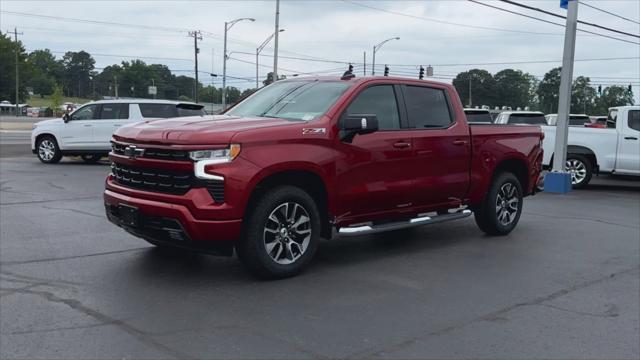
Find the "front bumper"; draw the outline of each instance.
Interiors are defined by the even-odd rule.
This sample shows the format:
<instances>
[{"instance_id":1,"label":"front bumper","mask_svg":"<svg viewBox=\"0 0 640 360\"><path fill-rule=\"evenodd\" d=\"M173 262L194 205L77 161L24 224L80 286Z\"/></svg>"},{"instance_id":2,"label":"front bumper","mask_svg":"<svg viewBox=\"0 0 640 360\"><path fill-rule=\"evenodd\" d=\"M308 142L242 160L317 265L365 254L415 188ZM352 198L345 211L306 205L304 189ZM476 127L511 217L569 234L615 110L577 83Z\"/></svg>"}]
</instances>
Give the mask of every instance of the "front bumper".
<instances>
[{"instance_id":1,"label":"front bumper","mask_svg":"<svg viewBox=\"0 0 640 360\"><path fill-rule=\"evenodd\" d=\"M129 196L107 189L104 193L104 202L109 220L136 236L157 242L167 243L171 245L193 248L198 247L232 246L234 242L240 235L242 220L204 220L195 218L186 206L179 204L163 202ZM137 226L133 227L124 223L118 213L118 207L123 205L135 208L139 211L139 221Z\"/></svg>"}]
</instances>

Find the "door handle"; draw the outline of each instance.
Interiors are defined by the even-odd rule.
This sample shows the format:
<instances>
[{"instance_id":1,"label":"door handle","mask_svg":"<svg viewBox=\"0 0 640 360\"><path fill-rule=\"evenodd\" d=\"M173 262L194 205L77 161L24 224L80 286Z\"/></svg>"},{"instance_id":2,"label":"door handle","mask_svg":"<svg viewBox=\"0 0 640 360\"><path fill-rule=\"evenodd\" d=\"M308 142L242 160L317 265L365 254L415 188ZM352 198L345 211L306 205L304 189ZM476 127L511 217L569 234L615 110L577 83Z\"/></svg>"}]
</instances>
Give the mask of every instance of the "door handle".
<instances>
[{"instance_id":1,"label":"door handle","mask_svg":"<svg viewBox=\"0 0 640 360\"><path fill-rule=\"evenodd\" d=\"M112 126L116 127L120 127L122 125L118 124L115 124Z\"/></svg>"},{"instance_id":2,"label":"door handle","mask_svg":"<svg viewBox=\"0 0 640 360\"><path fill-rule=\"evenodd\" d=\"M86 127L90 127L93 125L89 124L85 124L82 126Z\"/></svg>"},{"instance_id":3,"label":"door handle","mask_svg":"<svg viewBox=\"0 0 640 360\"><path fill-rule=\"evenodd\" d=\"M408 148L412 145L411 144L407 142L403 142L401 141L393 144L394 148L400 148L398 149Z\"/></svg>"},{"instance_id":4,"label":"door handle","mask_svg":"<svg viewBox=\"0 0 640 360\"><path fill-rule=\"evenodd\" d=\"M455 145L461 146L462 145L466 145L467 143L467 141L465 140L454 140L453 143Z\"/></svg>"},{"instance_id":5,"label":"door handle","mask_svg":"<svg viewBox=\"0 0 640 360\"><path fill-rule=\"evenodd\" d=\"M630 137L626 137L623 139L630 140L638 140L638 138L636 137L628 136Z\"/></svg>"}]
</instances>

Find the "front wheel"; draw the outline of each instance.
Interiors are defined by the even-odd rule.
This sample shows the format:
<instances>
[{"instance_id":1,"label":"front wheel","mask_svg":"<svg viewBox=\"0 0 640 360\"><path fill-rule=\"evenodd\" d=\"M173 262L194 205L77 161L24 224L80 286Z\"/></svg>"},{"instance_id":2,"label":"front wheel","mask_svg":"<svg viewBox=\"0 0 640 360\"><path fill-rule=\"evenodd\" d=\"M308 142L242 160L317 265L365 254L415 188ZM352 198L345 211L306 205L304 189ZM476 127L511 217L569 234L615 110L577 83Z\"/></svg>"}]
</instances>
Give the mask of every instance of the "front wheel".
<instances>
[{"instance_id":1,"label":"front wheel","mask_svg":"<svg viewBox=\"0 0 640 360\"><path fill-rule=\"evenodd\" d=\"M476 210L474 214L476 223L482 231L489 235L505 235L511 232L517 224L521 215L523 204L523 194L520 182L514 174L506 172L500 174L495 177L483 202Z\"/></svg>"},{"instance_id":2,"label":"front wheel","mask_svg":"<svg viewBox=\"0 0 640 360\"><path fill-rule=\"evenodd\" d=\"M283 186L269 191L258 200L247 218L245 230L237 246L237 252L241 260L254 275L263 278L284 278L296 275L310 262L317 248L321 226L319 210L313 198L306 192L296 187L290 186Z\"/></svg>"}]
</instances>

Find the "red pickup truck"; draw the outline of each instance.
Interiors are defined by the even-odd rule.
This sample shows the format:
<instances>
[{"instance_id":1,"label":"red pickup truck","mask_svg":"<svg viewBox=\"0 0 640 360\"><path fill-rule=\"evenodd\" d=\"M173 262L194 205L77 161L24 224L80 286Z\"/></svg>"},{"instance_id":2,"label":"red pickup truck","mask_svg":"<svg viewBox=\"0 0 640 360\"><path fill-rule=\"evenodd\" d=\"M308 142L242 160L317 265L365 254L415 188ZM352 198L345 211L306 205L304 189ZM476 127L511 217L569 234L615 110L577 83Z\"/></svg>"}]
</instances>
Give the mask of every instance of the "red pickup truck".
<instances>
[{"instance_id":1,"label":"red pickup truck","mask_svg":"<svg viewBox=\"0 0 640 360\"><path fill-rule=\"evenodd\" d=\"M524 197L533 193L541 167L543 134L538 126L468 125L457 93L451 85L436 82L389 77L302 78L280 81L263 88L220 115L148 121L121 127L113 136L110 156L112 172L106 180L104 198L108 220L157 246L175 246L216 254L232 255L234 249L243 263L259 277L281 278L298 274L313 257L320 239L373 233L462 218L473 214L481 230L490 235L507 235L519 221Z\"/></svg>"}]
</instances>

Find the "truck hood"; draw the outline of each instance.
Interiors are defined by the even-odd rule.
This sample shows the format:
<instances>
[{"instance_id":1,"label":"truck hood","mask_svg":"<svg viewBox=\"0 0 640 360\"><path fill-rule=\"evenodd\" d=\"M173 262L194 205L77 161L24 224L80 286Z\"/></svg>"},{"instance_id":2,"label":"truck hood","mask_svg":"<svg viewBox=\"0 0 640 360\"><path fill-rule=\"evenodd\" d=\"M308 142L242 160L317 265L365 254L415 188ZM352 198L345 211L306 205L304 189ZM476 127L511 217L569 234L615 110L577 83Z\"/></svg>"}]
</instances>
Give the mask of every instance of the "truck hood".
<instances>
[{"instance_id":1,"label":"truck hood","mask_svg":"<svg viewBox=\"0 0 640 360\"><path fill-rule=\"evenodd\" d=\"M248 117L237 117L226 115L214 115L212 116L200 116L155 120L140 122L121 127L114 133L114 138L119 141L151 144L155 143L160 144L193 145L228 144L235 134L244 131L277 126L287 126L294 125L294 122L276 118Z\"/></svg>"}]
</instances>

